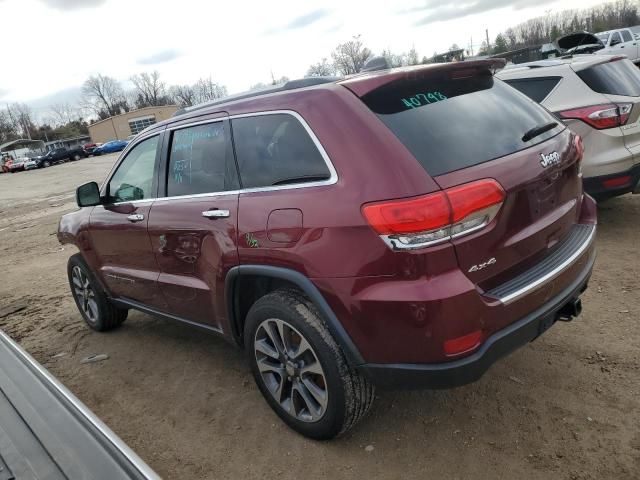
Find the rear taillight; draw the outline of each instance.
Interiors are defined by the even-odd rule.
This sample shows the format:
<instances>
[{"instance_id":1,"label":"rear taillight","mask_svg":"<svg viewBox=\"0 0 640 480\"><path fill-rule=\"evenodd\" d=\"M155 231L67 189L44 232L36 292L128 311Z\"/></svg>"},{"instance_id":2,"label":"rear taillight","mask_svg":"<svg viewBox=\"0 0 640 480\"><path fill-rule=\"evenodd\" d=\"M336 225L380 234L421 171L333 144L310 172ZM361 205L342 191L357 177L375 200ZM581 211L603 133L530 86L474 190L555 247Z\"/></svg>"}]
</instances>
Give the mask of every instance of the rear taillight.
<instances>
[{"instance_id":1,"label":"rear taillight","mask_svg":"<svg viewBox=\"0 0 640 480\"><path fill-rule=\"evenodd\" d=\"M363 207L363 214L371 226L392 249L414 249L434 245L472 232L487 226L497 214L505 198L505 192L497 181L490 179L484 179L420 197L409 199L387 201L368 204Z\"/></svg>"},{"instance_id":2,"label":"rear taillight","mask_svg":"<svg viewBox=\"0 0 640 480\"><path fill-rule=\"evenodd\" d=\"M623 104L613 104L597 105L562 111L557 114L563 119L578 119L597 129L606 129L625 125L629 118L633 105L628 102Z\"/></svg>"}]
</instances>

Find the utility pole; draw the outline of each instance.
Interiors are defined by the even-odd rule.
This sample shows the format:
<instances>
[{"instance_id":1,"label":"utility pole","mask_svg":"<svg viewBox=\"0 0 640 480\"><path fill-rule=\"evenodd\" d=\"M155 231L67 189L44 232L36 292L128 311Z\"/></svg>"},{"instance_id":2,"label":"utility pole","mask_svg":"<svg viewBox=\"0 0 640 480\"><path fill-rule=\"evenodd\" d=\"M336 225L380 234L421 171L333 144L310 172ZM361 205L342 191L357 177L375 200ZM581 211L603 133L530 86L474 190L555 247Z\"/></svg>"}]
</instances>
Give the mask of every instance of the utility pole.
<instances>
[{"instance_id":1,"label":"utility pole","mask_svg":"<svg viewBox=\"0 0 640 480\"><path fill-rule=\"evenodd\" d=\"M490 45L488 29L486 29L486 34L487 50L487 54L491 53L490 52Z\"/></svg>"},{"instance_id":2,"label":"utility pole","mask_svg":"<svg viewBox=\"0 0 640 480\"><path fill-rule=\"evenodd\" d=\"M473 45L473 38L471 35L470 40L469 46L470 56L472 57L474 56Z\"/></svg>"}]
</instances>

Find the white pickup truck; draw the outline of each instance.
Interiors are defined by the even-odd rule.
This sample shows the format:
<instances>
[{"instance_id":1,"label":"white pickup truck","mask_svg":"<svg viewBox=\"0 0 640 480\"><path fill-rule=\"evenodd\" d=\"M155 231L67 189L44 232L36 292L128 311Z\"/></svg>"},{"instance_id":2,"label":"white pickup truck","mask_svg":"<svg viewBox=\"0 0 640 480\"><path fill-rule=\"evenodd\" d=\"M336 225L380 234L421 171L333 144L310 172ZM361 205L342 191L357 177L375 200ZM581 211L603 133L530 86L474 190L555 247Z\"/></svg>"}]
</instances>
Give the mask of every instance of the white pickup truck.
<instances>
[{"instance_id":1,"label":"white pickup truck","mask_svg":"<svg viewBox=\"0 0 640 480\"><path fill-rule=\"evenodd\" d=\"M622 54L626 55L628 59L637 64L640 63L640 42L632 31L627 28L620 29L596 33L595 36L601 41L605 48L597 51L598 54Z\"/></svg>"}]
</instances>

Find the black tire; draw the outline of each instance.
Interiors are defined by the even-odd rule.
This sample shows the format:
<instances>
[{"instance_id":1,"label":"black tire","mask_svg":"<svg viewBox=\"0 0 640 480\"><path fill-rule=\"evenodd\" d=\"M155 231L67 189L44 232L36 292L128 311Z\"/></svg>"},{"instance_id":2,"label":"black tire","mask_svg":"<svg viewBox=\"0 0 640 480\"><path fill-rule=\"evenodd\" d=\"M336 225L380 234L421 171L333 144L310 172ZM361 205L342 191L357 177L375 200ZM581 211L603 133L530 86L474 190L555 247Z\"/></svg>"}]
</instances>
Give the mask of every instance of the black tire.
<instances>
[{"instance_id":1,"label":"black tire","mask_svg":"<svg viewBox=\"0 0 640 480\"><path fill-rule=\"evenodd\" d=\"M80 254L79 253L70 257L68 261L67 271L71 292L77 307L87 325L94 330L99 331L106 331L114 329L120 326L126 319L128 314L128 310L115 307L108 298L100 285ZM78 283L73 283L78 279L77 274L80 273L74 269L78 269L83 274L87 281L85 292L89 291L92 293L85 296L78 294ZM90 305L86 302L84 306L81 302L88 297L94 302ZM82 281L79 283L83 284L86 282Z\"/></svg>"},{"instance_id":2,"label":"black tire","mask_svg":"<svg viewBox=\"0 0 640 480\"><path fill-rule=\"evenodd\" d=\"M310 438L320 440L330 439L345 433L367 414L373 402L375 394L374 386L362 375L348 366L344 354L330 333L315 306L307 297L297 290L283 289L268 294L256 301L248 313L246 319L244 340L254 378L262 394L273 410L286 424L299 433ZM277 319L281 320L290 326L294 336L306 340L311 347L308 352L316 357L322 368L321 383L327 395L323 414L319 419L303 421L287 411L269 387L258 366L258 357L262 353L254 348L258 341L256 334L259 330L266 333L263 326ZM301 383L302 373L285 381L284 376L268 372L281 386L280 391L286 391L286 385L291 385L295 382ZM278 363L273 358L264 356L263 360ZM289 388L291 400L293 404L294 390ZM281 370L286 376L289 370ZM299 393L297 398L303 399ZM261 341L269 340L263 337ZM306 361L297 363L303 365Z\"/></svg>"},{"instance_id":3,"label":"black tire","mask_svg":"<svg viewBox=\"0 0 640 480\"><path fill-rule=\"evenodd\" d=\"M42 163L42 167L45 168L50 167L51 165L50 161L47 160Z\"/></svg>"},{"instance_id":4,"label":"black tire","mask_svg":"<svg viewBox=\"0 0 640 480\"><path fill-rule=\"evenodd\" d=\"M81 159L81 155L76 153L77 154L74 154L72 159L73 161L77 161Z\"/></svg>"}]
</instances>

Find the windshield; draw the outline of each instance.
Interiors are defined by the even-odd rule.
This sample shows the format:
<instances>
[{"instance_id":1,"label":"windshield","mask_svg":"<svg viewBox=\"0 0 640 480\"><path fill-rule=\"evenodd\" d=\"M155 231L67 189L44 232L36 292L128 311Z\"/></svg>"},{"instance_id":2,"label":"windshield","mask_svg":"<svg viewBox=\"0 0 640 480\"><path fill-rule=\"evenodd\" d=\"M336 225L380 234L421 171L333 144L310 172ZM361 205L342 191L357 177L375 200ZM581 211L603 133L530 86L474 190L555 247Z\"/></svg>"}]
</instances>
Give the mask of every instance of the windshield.
<instances>
[{"instance_id":1,"label":"windshield","mask_svg":"<svg viewBox=\"0 0 640 480\"><path fill-rule=\"evenodd\" d=\"M603 33L599 34L596 34L596 37L600 40L605 44L606 44L610 35L609 33Z\"/></svg>"}]
</instances>

